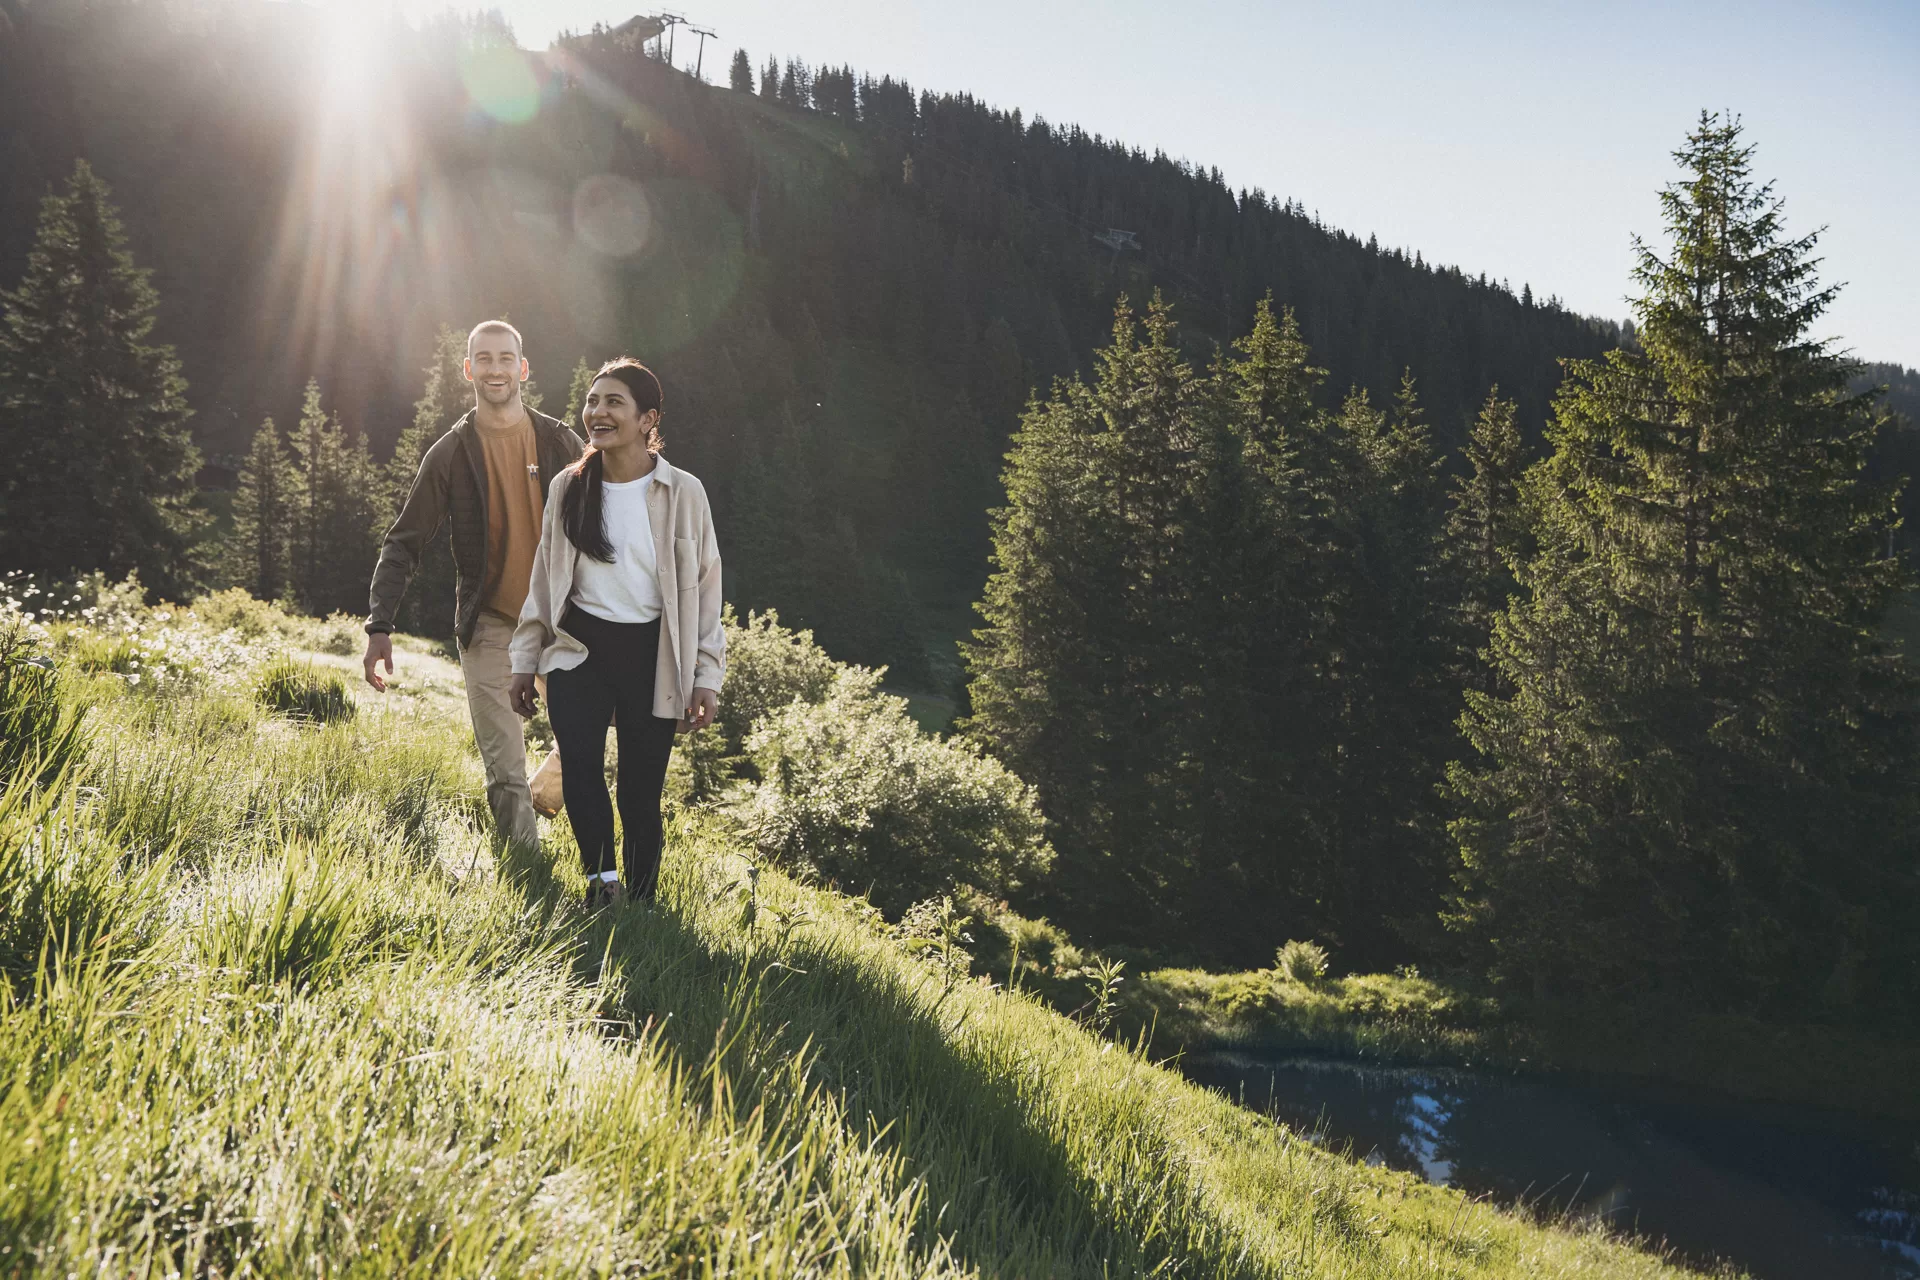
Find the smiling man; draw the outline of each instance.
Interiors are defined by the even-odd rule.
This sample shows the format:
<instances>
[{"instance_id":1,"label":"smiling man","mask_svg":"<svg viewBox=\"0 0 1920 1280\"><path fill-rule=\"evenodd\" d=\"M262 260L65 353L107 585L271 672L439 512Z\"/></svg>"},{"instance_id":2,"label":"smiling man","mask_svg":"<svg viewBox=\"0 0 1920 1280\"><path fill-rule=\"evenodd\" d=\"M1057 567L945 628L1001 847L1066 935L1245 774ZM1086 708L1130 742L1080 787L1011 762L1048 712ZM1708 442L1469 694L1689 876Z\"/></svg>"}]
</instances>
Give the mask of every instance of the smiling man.
<instances>
[{"instance_id":1,"label":"smiling man","mask_svg":"<svg viewBox=\"0 0 1920 1280\"><path fill-rule=\"evenodd\" d=\"M498 839L533 848L539 833L528 789L522 722L508 701L511 667L508 646L526 596L548 488L555 475L582 453L582 442L564 424L524 406L520 388L530 372L518 330L503 321L484 321L470 332L464 370L475 391L475 405L425 453L405 505L386 536L371 585L364 673L375 690L387 687L378 666L393 674L392 621L427 543L447 521L456 574L456 630L470 711L487 778L489 800Z\"/></svg>"}]
</instances>

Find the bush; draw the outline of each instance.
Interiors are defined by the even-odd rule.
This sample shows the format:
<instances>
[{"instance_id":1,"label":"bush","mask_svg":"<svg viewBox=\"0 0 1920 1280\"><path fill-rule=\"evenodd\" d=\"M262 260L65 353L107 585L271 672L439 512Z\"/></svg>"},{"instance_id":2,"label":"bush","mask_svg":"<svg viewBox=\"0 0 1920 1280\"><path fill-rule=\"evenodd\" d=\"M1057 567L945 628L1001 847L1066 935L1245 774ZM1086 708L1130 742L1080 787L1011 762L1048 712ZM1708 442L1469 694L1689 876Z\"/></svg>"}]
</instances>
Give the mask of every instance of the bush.
<instances>
[{"instance_id":1,"label":"bush","mask_svg":"<svg viewBox=\"0 0 1920 1280\"><path fill-rule=\"evenodd\" d=\"M1276 968L1283 977L1307 986L1326 978L1330 959L1326 950L1310 941L1290 940L1276 951Z\"/></svg>"},{"instance_id":2,"label":"bush","mask_svg":"<svg viewBox=\"0 0 1920 1280\"><path fill-rule=\"evenodd\" d=\"M1226 1021L1236 1023L1253 1021L1271 1012L1276 1006L1274 985L1270 975L1253 972L1226 975L1212 987L1208 994L1209 1002Z\"/></svg>"},{"instance_id":3,"label":"bush","mask_svg":"<svg viewBox=\"0 0 1920 1280\"><path fill-rule=\"evenodd\" d=\"M203 623L216 632L232 630L242 638L252 640L272 636L292 636L300 624L276 604L258 599L242 588L235 587L202 596L192 604L192 613Z\"/></svg>"},{"instance_id":4,"label":"bush","mask_svg":"<svg viewBox=\"0 0 1920 1280\"><path fill-rule=\"evenodd\" d=\"M817 645L810 630L790 630L780 625L776 610L749 614L746 624L740 624L729 606L726 613L727 671L717 727L723 732L729 756L741 753L747 739L771 714L797 701L811 705L823 703L830 695L842 666Z\"/></svg>"},{"instance_id":5,"label":"bush","mask_svg":"<svg viewBox=\"0 0 1920 1280\"><path fill-rule=\"evenodd\" d=\"M270 663L260 674L255 690L258 701L275 713L297 720L315 723L329 723L352 719L358 710L346 683L336 672L317 672L310 666L302 667L283 656Z\"/></svg>"},{"instance_id":6,"label":"bush","mask_svg":"<svg viewBox=\"0 0 1920 1280\"><path fill-rule=\"evenodd\" d=\"M813 870L853 892L866 892L880 909L896 916L910 905L966 885L997 897L1046 871L1052 860L1034 790L969 743L925 737L906 713L904 700L876 693L880 673L850 667L839 672L826 699L813 705L799 700L767 715L746 742L762 778L745 810L749 829L761 852L787 866Z\"/></svg>"},{"instance_id":7,"label":"bush","mask_svg":"<svg viewBox=\"0 0 1920 1280\"><path fill-rule=\"evenodd\" d=\"M727 668L717 721L711 729L681 740L674 760L686 769L684 789L692 799L707 799L717 794L737 777L747 739L772 713L793 703L819 704L829 696L837 673L844 668L814 642L812 631L783 628L774 610L751 614L743 625L729 605L723 614L727 647Z\"/></svg>"},{"instance_id":8,"label":"bush","mask_svg":"<svg viewBox=\"0 0 1920 1280\"><path fill-rule=\"evenodd\" d=\"M357 616L338 612L311 624L312 643L319 651L338 656L354 656L362 652L366 641L363 620Z\"/></svg>"}]
</instances>

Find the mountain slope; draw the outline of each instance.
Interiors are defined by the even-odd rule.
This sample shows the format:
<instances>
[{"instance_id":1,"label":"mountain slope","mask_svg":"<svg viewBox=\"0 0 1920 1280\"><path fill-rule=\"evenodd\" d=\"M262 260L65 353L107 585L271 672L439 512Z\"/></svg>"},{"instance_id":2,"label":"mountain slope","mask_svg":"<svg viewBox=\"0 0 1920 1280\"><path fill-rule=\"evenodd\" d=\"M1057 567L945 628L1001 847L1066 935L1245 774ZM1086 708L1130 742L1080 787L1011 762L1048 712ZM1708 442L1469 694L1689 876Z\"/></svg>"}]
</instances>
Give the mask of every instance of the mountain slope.
<instances>
[{"instance_id":1,"label":"mountain slope","mask_svg":"<svg viewBox=\"0 0 1920 1280\"><path fill-rule=\"evenodd\" d=\"M1563 356L1593 355L1615 340L1612 329L1321 226L1294 203L1229 190L1218 177L1090 135L898 84L794 67L772 99L699 84L602 31L535 57L502 46L483 22L343 32L315 11L282 5L57 0L27 8L0 41L0 153L14 179L0 195L0 280L18 276L39 196L85 155L116 189L139 262L152 268L163 299L160 336L182 350L200 438L225 476L261 417L290 420L308 376L380 455L405 423L438 327L505 313L526 331L536 378L555 399L574 361L632 351L662 371L674 455L706 478L719 503L813 502L845 519L829 534L838 552L879 571L882 618L849 619L827 584L782 600L783 566L738 547L742 599L796 609L850 657L917 663L905 622L972 599L984 572L984 509L996 501L999 456L1028 390L1081 367L1107 334L1115 296L1167 290L1200 347L1241 331L1264 292L1296 310L1335 395L1360 384L1383 400L1410 367L1444 443L1497 381L1537 430ZM756 459L785 492L754 487ZM1134 233L1120 248L1100 241L1111 226Z\"/></svg>"}]
</instances>

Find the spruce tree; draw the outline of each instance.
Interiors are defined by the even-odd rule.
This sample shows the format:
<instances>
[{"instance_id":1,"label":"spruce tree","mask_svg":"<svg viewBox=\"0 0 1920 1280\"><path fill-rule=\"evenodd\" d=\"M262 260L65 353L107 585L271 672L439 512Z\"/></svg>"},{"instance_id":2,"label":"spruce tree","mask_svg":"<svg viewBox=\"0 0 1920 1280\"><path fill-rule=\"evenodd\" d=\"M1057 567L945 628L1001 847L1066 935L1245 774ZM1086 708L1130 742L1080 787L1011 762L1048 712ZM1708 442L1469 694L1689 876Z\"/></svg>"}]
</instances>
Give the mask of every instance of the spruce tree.
<instances>
[{"instance_id":1,"label":"spruce tree","mask_svg":"<svg viewBox=\"0 0 1920 1280\"><path fill-rule=\"evenodd\" d=\"M1468 469L1455 477L1446 527L1445 554L1453 588L1459 593L1455 619L1462 649L1455 669L1461 684L1492 693L1497 687L1497 671L1480 656L1490 642L1493 616L1505 608L1516 589L1512 566L1524 555L1524 524L1519 506L1519 482L1524 462L1515 403L1500 398L1496 387L1489 394L1469 432L1463 455Z\"/></svg>"},{"instance_id":2,"label":"spruce tree","mask_svg":"<svg viewBox=\"0 0 1920 1280\"><path fill-rule=\"evenodd\" d=\"M172 347L146 344L159 300L144 269L135 266L105 184L80 160L63 194L43 199L36 238L21 285L0 296L0 449L8 461L0 476L0 563L51 576L98 570L115 577L136 571L150 589L178 595L191 583L190 540L204 520L190 508L199 456L186 429L185 382Z\"/></svg>"},{"instance_id":3,"label":"spruce tree","mask_svg":"<svg viewBox=\"0 0 1920 1280\"><path fill-rule=\"evenodd\" d=\"M301 418L292 442L298 472L300 500L294 521L293 594L302 607L316 614L358 610L375 561L376 474L362 434L347 432L337 417L326 414L317 382L310 379L305 390Z\"/></svg>"},{"instance_id":4,"label":"spruce tree","mask_svg":"<svg viewBox=\"0 0 1920 1280\"><path fill-rule=\"evenodd\" d=\"M1436 792L1457 712L1450 613L1453 603L1438 564L1445 511L1438 456L1409 375L1386 410L1375 407L1364 391L1354 391L1324 426L1323 461L1315 469L1327 536L1318 589L1326 620L1321 698L1332 755L1330 775L1314 812L1330 853L1322 894L1329 930L1351 963L1379 967L1431 929L1432 906L1447 881L1444 815Z\"/></svg>"},{"instance_id":5,"label":"spruce tree","mask_svg":"<svg viewBox=\"0 0 1920 1280\"><path fill-rule=\"evenodd\" d=\"M730 69L730 86L734 92L752 93L754 89L754 77L751 64L745 49L740 47L733 56Z\"/></svg>"},{"instance_id":6,"label":"spruce tree","mask_svg":"<svg viewBox=\"0 0 1920 1280\"><path fill-rule=\"evenodd\" d=\"M771 55L760 73L759 94L763 99L772 100L778 96L780 71L777 60Z\"/></svg>"},{"instance_id":7,"label":"spruce tree","mask_svg":"<svg viewBox=\"0 0 1920 1280\"><path fill-rule=\"evenodd\" d=\"M1853 365L1810 334L1836 292L1815 278L1814 235L1789 236L1770 186L1756 185L1738 121L1705 114L1675 156L1686 176L1661 194L1670 247L1664 256L1638 242L1637 350L1572 364L1548 433L1553 455L1527 474L1524 497L1538 549L1517 574L1522 594L1495 620L1492 655L1504 693L1470 692L1465 732L1485 763L1454 767L1463 867L1456 923L1482 944L1495 970L1546 990L1561 985L1616 991L1657 987L1716 1001L1845 1003L1864 990L1911 998L1915 993L1914 687L1876 628L1904 573L1884 549L1892 495L1863 478L1875 424L1869 396L1847 391Z\"/></svg>"},{"instance_id":8,"label":"spruce tree","mask_svg":"<svg viewBox=\"0 0 1920 1280\"><path fill-rule=\"evenodd\" d=\"M1309 478L1325 468L1324 430L1312 402L1327 373L1314 365L1291 310L1275 317L1269 297L1257 305L1254 323L1220 371L1223 404L1219 419L1234 429L1231 441L1211 429L1204 451L1198 527L1207 545L1196 568L1211 573L1201 601L1219 612L1199 633L1213 636L1199 665L1212 720L1236 714L1242 723L1222 727L1209 771L1215 781L1214 828L1202 845L1233 860L1212 870L1219 921L1247 953L1259 953L1273 932L1327 936L1324 885L1334 856L1316 814L1332 790L1334 710L1323 678L1328 625L1325 575L1329 561L1325 495Z\"/></svg>"},{"instance_id":9,"label":"spruce tree","mask_svg":"<svg viewBox=\"0 0 1920 1280\"><path fill-rule=\"evenodd\" d=\"M264 600L277 600L285 594L290 583L291 555L295 516L304 506L299 490L300 475L272 420L267 418L257 432L240 471L233 506L233 527L225 548L226 579Z\"/></svg>"},{"instance_id":10,"label":"spruce tree","mask_svg":"<svg viewBox=\"0 0 1920 1280\"><path fill-rule=\"evenodd\" d=\"M1029 406L1007 460L1007 506L994 513L994 572L979 609L986 623L966 650L973 714L966 726L1039 788L1057 834L1056 901L1080 920L1098 919L1103 934L1140 943L1167 935L1169 899L1181 897L1194 859L1192 810L1205 788L1181 750L1208 709L1194 695L1189 594L1196 586L1182 571L1194 472L1196 376L1179 354L1170 310L1157 294L1141 325L1121 300L1110 345L1099 353L1094 383L1061 383L1048 401Z\"/></svg>"}]
</instances>

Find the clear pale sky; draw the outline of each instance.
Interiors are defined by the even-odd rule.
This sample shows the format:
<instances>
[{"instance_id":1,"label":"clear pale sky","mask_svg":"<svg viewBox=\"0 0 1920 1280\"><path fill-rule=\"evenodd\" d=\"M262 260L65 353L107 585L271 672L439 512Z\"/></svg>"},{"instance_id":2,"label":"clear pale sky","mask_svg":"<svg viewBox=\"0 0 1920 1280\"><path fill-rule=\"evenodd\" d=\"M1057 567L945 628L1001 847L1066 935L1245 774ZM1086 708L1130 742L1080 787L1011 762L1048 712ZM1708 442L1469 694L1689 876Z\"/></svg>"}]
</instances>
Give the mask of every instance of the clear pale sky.
<instances>
[{"instance_id":1,"label":"clear pale sky","mask_svg":"<svg viewBox=\"0 0 1920 1280\"><path fill-rule=\"evenodd\" d=\"M769 54L905 77L917 88L969 91L982 100L1221 169L1229 184L1299 199L1333 225L1552 295L1580 312L1625 317L1633 234L1658 236L1657 188L1675 174L1670 155L1701 108L1728 108L1744 116L1760 177L1775 179L1792 232L1823 226L1824 278L1847 283L1824 329L1862 359L1920 363L1920 0L1596 2L1213 3L877 0L685 0L674 10L719 35L706 43L705 77L723 82L733 49L744 46L758 67ZM543 48L557 32L633 16L615 0L495 0L526 48ZM675 60L691 68L697 42L680 31Z\"/></svg>"}]
</instances>

